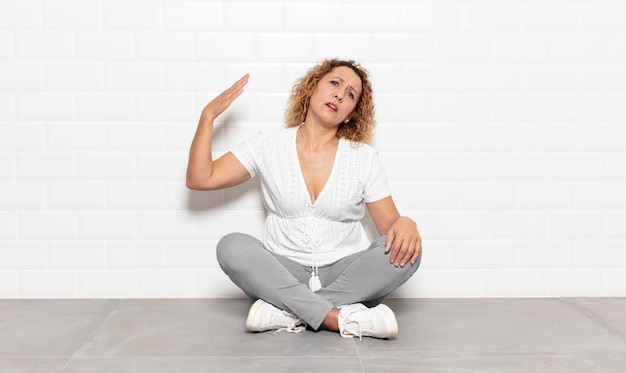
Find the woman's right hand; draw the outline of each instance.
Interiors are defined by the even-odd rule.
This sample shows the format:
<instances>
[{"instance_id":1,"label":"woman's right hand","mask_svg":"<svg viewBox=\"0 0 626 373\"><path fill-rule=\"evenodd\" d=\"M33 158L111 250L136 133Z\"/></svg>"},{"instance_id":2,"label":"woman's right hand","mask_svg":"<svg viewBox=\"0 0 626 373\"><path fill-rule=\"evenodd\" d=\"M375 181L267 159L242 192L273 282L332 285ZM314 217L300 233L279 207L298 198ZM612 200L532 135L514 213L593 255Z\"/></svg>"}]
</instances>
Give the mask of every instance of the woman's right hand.
<instances>
[{"instance_id":1,"label":"woman's right hand","mask_svg":"<svg viewBox=\"0 0 626 373\"><path fill-rule=\"evenodd\" d=\"M187 170L186 183L190 189L201 190L215 190L237 185L251 178L248 171L232 153L228 152L214 162L212 156L211 147L213 127L213 121L229 107L235 99L242 94L244 86L248 83L249 74L246 74L229 88L209 102L204 108L191 145Z\"/></svg>"},{"instance_id":2,"label":"woman's right hand","mask_svg":"<svg viewBox=\"0 0 626 373\"><path fill-rule=\"evenodd\" d=\"M243 88L248 82L249 74L247 73L230 87L212 100L205 106L202 112L202 118L212 121L224 112L232 103L237 98L243 93Z\"/></svg>"}]
</instances>

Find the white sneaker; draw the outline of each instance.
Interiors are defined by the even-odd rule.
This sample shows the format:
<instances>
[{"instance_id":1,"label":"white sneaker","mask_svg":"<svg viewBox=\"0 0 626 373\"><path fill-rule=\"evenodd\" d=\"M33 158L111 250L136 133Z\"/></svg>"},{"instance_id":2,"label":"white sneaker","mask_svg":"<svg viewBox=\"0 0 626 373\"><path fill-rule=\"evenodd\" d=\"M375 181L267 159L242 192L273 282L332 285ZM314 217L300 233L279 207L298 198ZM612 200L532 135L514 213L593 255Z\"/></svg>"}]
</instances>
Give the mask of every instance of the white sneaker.
<instances>
[{"instance_id":1,"label":"white sneaker","mask_svg":"<svg viewBox=\"0 0 626 373\"><path fill-rule=\"evenodd\" d=\"M253 332L261 332L270 330L283 331L298 333L306 329L306 324L294 315L286 311L281 310L266 302L260 299L258 299L251 307L246 322L247 330Z\"/></svg>"},{"instance_id":2,"label":"white sneaker","mask_svg":"<svg viewBox=\"0 0 626 373\"><path fill-rule=\"evenodd\" d=\"M397 321L393 312L388 306L381 304L372 308L368 308L361 303L337 307L340 309L339 318L339 323L340 335L343 337L351 337L358 336L360 339L362 336L378 338L393 338L398 332L398 326Z\"/></svg>"}]
</instances>

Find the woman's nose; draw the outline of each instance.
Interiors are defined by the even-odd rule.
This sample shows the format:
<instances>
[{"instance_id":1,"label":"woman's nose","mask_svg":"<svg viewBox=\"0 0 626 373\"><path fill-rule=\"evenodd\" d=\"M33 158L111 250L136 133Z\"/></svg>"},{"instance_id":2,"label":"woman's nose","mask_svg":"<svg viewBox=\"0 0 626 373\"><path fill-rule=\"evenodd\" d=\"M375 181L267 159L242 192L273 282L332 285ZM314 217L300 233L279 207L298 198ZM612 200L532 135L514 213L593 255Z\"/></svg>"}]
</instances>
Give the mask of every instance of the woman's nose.
<instances>
[{"instance_id":1,"label":"woman's nose","mask_svg":"<svg viewBox=\"0 0 626 373\"><path fill-rule=\"evenodd\" d=\"M342 101L342 97L341 97L337 94L334 95L336 99L338 99L341 103Z\"/></svg>"}]
</instances>

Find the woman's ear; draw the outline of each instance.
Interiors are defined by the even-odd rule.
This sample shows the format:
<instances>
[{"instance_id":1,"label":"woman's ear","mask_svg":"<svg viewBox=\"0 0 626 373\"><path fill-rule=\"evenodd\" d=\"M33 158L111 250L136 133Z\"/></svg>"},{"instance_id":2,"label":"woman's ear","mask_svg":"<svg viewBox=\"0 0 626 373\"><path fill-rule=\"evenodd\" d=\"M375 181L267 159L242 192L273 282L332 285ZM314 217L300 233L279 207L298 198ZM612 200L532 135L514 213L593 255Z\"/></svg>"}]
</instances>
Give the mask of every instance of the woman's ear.
<instances>
[{"instance_id":1,"label":"woman's ear","mask_svg":"<svg viewBox=\"0 0 626 373\"><path fill-rule=\"evenodd\" d=\"M349 113L344 121L344 123L348 123L352 118L354 115L356 111L356 109L354 110L350 113Z\"/></svg>"}]
</instances>

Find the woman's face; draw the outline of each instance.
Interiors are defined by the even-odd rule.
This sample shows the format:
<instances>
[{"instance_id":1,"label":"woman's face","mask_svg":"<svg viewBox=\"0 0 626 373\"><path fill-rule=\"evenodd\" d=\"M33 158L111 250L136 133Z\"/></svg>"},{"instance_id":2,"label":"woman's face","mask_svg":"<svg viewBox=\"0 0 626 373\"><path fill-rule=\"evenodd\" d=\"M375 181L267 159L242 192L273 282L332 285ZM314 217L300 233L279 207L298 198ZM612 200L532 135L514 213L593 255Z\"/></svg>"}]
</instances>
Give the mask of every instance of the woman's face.
<instances>
[{"instance_id":1,"label":"woman's face","mask_svg":"<svg viewBox=\"0 0 626 373\"><path fill-rule=\"evenodd\" d=\"M334 68L320 79L313 90L310 98L309 109L309 114L316 116L319 120L333 125L337 125L342 122L349 120L354 113L362 91L362 83L360 78L351 68L343 66L339 66Z\"/></svg>"}]
</instances>

